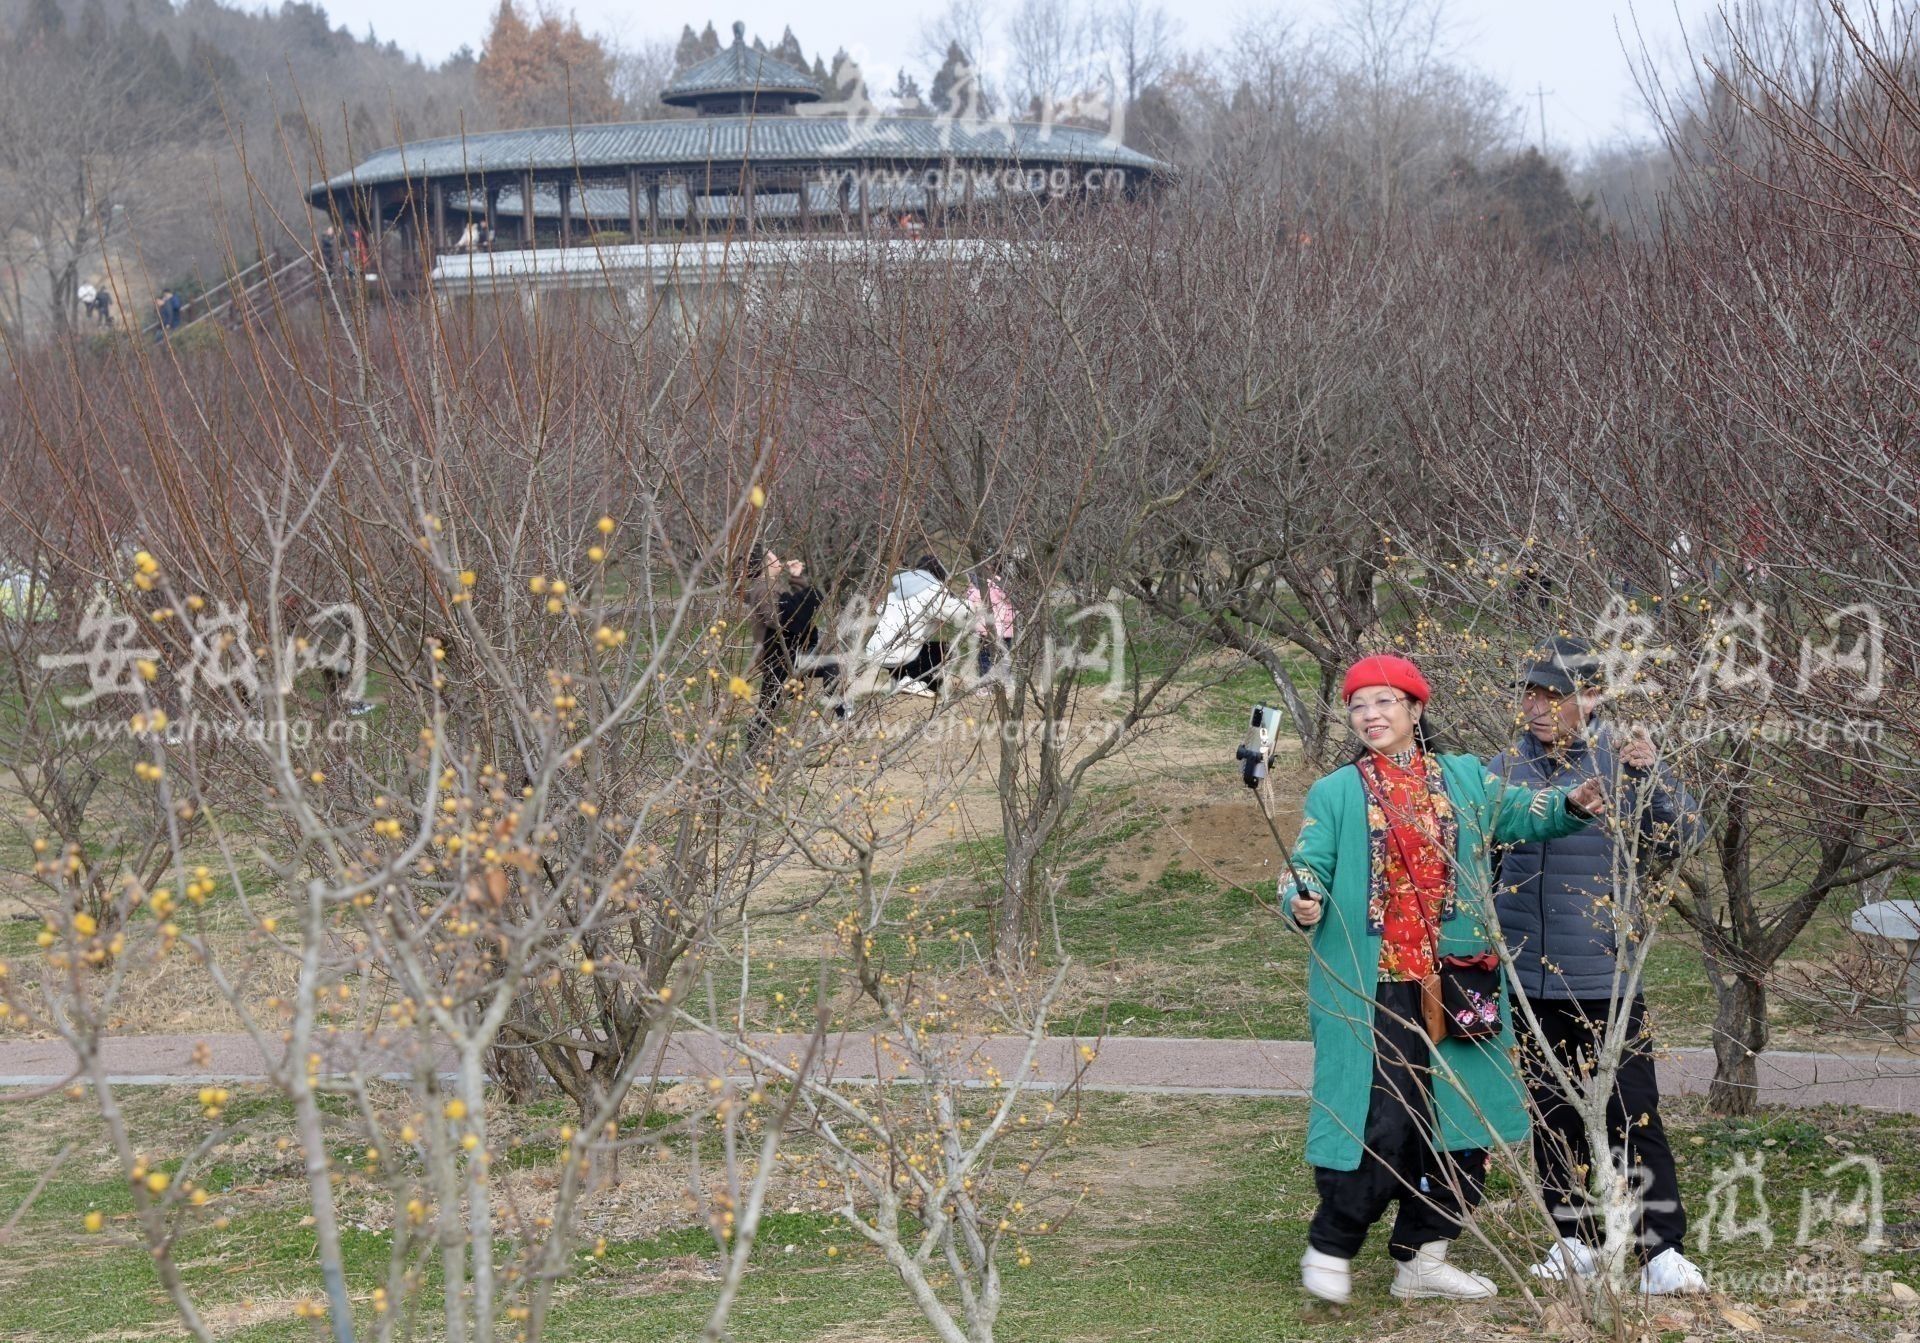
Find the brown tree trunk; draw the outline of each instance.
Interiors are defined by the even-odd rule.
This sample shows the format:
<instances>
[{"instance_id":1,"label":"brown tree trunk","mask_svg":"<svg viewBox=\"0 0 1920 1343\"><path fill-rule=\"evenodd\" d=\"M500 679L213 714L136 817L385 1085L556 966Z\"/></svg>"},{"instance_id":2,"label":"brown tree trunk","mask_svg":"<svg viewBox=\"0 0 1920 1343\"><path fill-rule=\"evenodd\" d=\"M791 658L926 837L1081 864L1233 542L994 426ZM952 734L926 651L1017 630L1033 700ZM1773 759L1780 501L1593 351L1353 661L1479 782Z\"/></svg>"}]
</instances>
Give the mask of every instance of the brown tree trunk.
<instances>
[{"instance_id":1,"label":"brown tree trunk","mask_svg":"<svg viewBox=\"0 0 1920 1343\"><path fill-rule=\"evenodd\" d=\"M1768 1042L1765 983L1758 978L1735 974L1719 985L1714 1034L1716 1069L1708 1094L1708 1105L1715 1113L1737 1116L1752 1114L1757 1104L1757 1058Z\"/></svg>"},{"instance_id":2,"label":"brown tree trunk","mask_svg":"<svg viewBox=\"0 0 1920 1343\"><path fill-rule=\"evenodd\" d=\"M1009 971L1023 967L1036 958L1035 949L1041 924L1040 895L1045 879L1039 844L1025 841L1015 842L1010 834L1003 870L1003 886L994 937L994 958L999 968Z\"/></svg>"},{"instance_id":3,"label":"brown tree trunk","mask_svg":"<svg viewBox=\"0 0 1920 1343\"><path fill-rule=\"evenodd\" d=\"M538 1059L527 1049L497 1047L489 1051L487 1067L490 1074L496 1079L510 1103L517 1105L529 1102L538 1096L545 1078Z\"/></svg>"}]
</instances>

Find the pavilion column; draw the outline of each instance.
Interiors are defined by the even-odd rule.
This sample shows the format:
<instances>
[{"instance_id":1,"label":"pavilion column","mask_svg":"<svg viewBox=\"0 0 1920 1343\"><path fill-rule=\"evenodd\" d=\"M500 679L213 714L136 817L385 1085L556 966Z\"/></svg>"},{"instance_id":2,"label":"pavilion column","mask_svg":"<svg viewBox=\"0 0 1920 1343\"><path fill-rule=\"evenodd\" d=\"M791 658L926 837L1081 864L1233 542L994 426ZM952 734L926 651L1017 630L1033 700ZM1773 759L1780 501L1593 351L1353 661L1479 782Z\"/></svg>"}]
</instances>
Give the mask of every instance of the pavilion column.
<instances>
[{"instance_id":1,"label":"pavilion column","mask_svg":"<svg viewBox=\"0 0 1920 1343\"><path fill-rule=\"evenodd\" d=\"M975 173L970 166L965 172L962 197L962 210L963 228L969 235L975 231Z\"/></svg>"},{"instance_id":2,"label":"pavilion column","mask_svg":"<svg viewBox=\"0 0 1920 1343\"><path fill-rule=\"evenodd\" d=\"M529 250L538 250L537 223L534 202L534 175L530 169L522 173L521 188L522 211L521 222L523 244Z\"/></svg>"},{"instance_id":3,"label":"pavilion column","mask_svg":"<svg viewBox=\"0 0 1920 1343\"><path fill-rule=\"evenodd\" d=\"M559 244L562 249L572 246L570 211L570 200L572 192L572 184L563 176L557 183L559 214Z\"/></svg>"},{"instance_id":4,"label":"pavilion column","mask_svg":"<svg viewBox=\"0 0 1920 1343\"><path fill-rule=\"evenodd\" d=\"M382 287L397 292L406 292L412 288L420 273L420 206L416 184L408 183L402 185L400 206L396 214L394 223L399 266L398 284L394 284L388 274L382 236L384 209L377 210L375 227L369 235L369 268L381 278Z\"/></svg>"},{"instance_id":5,"label":"pavilion column","mask_svg":"<svg viewBox=\"0 0 1920 1343\"><path fill-rule=\"evenodd\" d=\"M490 237L497 230L497 207L500 188L497 184L488 183L483 186L483 198L484 222Z\"/></svg>"},{"instance_id":6,"label":"pavilion column","mask_svg":"<svg viewBox=\"0 0 1920 1343\"><path fill-rule=\"evenodd\" d=\"M946 172L951 169L951 161L947 160L940 171L940 180L936 182L923 178L926 183L926 224L930 230L943 230L945 222L944 189Z\"/></svg>"},{"instance_id":7,"label":"pavilion column","mask_svg":"<svg viewBox=\"0 0 1920 1343\"><path fill-rule=\"evenodd\" d=\"M750 165L741 169L740 180L741 196L743 205L744 225L745 230L750 236L755 230L755 198L756 172Z\"/></svg>"},{"instance_id":8,"label":"pavilion column","mask_svg":"<svg viewBox=\"0 0 1920 1343\"><path fill-rule=\"evenodd\" d=\"M445 245L447 232L446 226L445 191L443 184L438 180L432 180L428 189L431 202L432 218L432 237L426 255L429 260L437 255Z\"/></svg>"},{"instance_id":9,"label":"pavilion column","mask_svg":"<svg viewBox=\"0 0 1920 1343\"><path fill-rule=\"evenodd\" d=\"M858 187L859 230L862 237L868 237L871 233L870 206L870 186L871 168L870 161L861 160Z\"/></svg>"},{"instance_id":10,"label":"pavilion column","mask_svg":"<svg viewBox=\"0 0 1920 1343\"><path fill-rule=\"evenodd\" d=\"M837 204L839 215L839 230L843 235L852 231L852 210L850 198L852 187L851 181L843 171L839 177L836 189Z\"/></svg>"},{"instance_id":11,"label":"pavilion column","mask_svg":"<svg viewBox=\"0 0 1920 1343\"><path fill-rule=\"evenodd\" d=\"M637 242L640 237L640 211L639 204L640 194L639 169L629 167L627 174L628 220L628 242Z\"/></svg>"},{"instance_id":12,"label":"pavilion column","mask_svg":"<svg viewBox=\"0 0 1920 1343\"><path fill-rule=\"evenodd\" d=\"M659 203L660 199L660 180L655 176L649 180L646 190L647 202L647 235L651 240L660 237Z\"/></svg>"},{"instance_id":13,"label":"pavilion column","mask_svg":"<svg viewBox=\"0 0 1920 1343\"><path fill-rule=\"evenodd\" d=\"M810 184L807 174L803 171L798 175L797 190L797 208L800 233L804 236L812 233L812 224L810 198Z\"/></svg>"}]
</instances>

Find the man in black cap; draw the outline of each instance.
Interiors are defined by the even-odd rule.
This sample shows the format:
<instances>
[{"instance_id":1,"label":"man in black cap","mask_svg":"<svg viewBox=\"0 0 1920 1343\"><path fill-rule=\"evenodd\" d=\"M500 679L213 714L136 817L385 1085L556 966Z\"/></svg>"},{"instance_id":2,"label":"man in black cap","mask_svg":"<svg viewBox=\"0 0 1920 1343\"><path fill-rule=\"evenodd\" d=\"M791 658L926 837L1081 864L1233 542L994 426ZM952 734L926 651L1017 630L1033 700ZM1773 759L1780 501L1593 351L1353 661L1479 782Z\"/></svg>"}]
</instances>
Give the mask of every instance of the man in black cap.
<instances>
[{"instance_id":1,"label":"man in black cap","mask_svg":"<svg viewBox=\"0 0 1920 1343\"><path fill-rule=\"evenodd\" d=\"M1698 843L1703 832L1696 804L1659 763L1654 742L1641 730L1622 740L1594 715L1605 696L1600 660L1585 641L1559 637L1534 653L1520 680L1523 732L1511 747L1488 761L1494 774L1525 788L1573 787L1590 778L1600 778L1612 801L1606 821L1561 839L1515 846L1501 853L1496 871L1496 905L1504 936L1513 953L1515 976L1555 1055L1577 1077L1591 1068L1620 998L1635 943L1637 881L1630 878ZM1658 1112L1659 1093L1644 1022L1645 1001L1637 992L1627 1004L1627 1044L1606 1116L1616 1162L1623 1151L1640 1195L1641 1291L1650 1295L1704 1291L1704 1276L1681 1252L1686 1223L1672 1154ZM1538 1115L1533 1138L1535 1159L1561 1238L1532 1274L1553 1280L1596 1270L1584 1174L1593 1158L1582 1121L1559 1086L1531 1031L1521 1030L1523 1067Z\"/></svg>"}]
</instances>

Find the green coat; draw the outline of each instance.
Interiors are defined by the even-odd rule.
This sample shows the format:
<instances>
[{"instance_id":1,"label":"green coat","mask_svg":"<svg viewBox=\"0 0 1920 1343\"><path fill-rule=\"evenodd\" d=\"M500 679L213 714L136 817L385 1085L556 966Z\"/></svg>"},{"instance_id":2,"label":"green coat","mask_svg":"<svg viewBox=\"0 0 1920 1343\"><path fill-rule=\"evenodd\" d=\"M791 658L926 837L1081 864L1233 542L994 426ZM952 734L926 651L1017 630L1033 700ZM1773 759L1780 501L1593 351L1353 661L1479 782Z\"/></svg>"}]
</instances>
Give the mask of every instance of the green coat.
<instances>
[{"instance_id":1,"label":"green coat","mask_svg":"<svg viewBox=\"0 0 1920 1343\"><path fill-rule=\"evenodd\" d=\"M1323 916L1309 932L1312 953L1308 983L1309 1019L1316 1054L1306 1158L1311 1165L1337 1170L1357 1169L1370 1099L1374 1057L1373 1021L1381 938L1368 919L1372 845L1365 791L1357 768L1349 764L1319 779L1307 793L1301 833L1292 854L1293 877L1282 881L1282 909L1289 909L1294 880L1312 886L1323 897ZM1484 918L1490 902L1491 845L1544 841L1580 830L1588 821L1567 812L1564 788L1534 792L1499 780L1472 754L1440 757L1445 789L1458 821L1453 909L1440 923L1440 955L1474 955L1492 948ZM1447 1037L1435 1051L1433 1087L1442 1150L1474 1149L1522 1139L1529 1129L1524 1090L1515 1066L1509 991L1503 994L1499 1037L1478 1043Z\"/></svg>"}]
</instances>

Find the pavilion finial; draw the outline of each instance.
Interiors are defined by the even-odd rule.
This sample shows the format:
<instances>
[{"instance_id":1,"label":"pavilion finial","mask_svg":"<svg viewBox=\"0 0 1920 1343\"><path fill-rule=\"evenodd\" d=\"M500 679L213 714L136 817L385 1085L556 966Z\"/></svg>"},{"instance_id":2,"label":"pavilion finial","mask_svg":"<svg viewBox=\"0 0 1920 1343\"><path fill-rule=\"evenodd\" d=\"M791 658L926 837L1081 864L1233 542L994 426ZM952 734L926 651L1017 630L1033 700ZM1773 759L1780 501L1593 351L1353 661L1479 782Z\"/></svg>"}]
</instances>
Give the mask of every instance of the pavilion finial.
<instances>
[{"instance_id":1,"label":"pavilion finial","mask_svg":"<svg viewBox=\"0 0 1920 1343\"><path fill-rule=\"evenodd\" d=\"M743 21L736 19L732 25L734 40L734 45L739 46L744 45L745 26Z\"/></svg>"}]
</instances>

